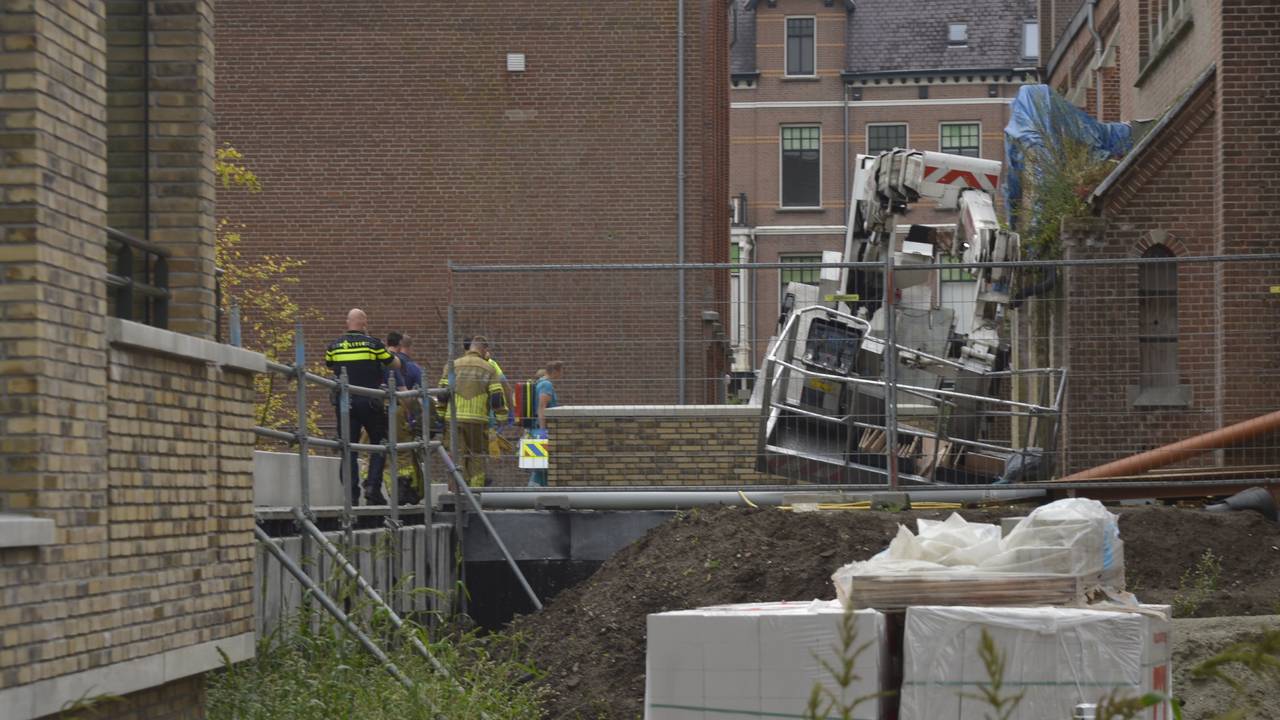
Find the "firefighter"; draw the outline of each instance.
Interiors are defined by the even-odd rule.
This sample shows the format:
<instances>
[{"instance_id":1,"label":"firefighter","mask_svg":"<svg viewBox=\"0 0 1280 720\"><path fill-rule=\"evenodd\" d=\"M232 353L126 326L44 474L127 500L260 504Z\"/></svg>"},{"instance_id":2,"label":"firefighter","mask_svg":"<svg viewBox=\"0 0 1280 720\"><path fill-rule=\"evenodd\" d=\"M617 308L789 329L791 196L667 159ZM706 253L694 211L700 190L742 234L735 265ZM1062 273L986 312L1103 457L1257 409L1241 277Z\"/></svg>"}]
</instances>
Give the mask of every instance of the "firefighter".
<instances>
[{"instance_id":1,"label":"firefighter","mask_svg":"<svg viewBox=\"0 0 1280 720\"><path fill-rule=\"evenodd\" d=\"M386 384L388 366L392 370L400 368L399 359L388 351L382 342L366 334L368 321L365 313L359 309L351 309L347 315L345 333L327 347L325 357L326 365L337 375L345 368L349 385L377 389ZM350 394L348 411L350 442L359 439L361 430L367 433L369 444L380 444L386 441L387 423L385 406L381 399ZM384 454L373 453L370 457L368 471L364 484L366 505L385 505L386 500L382 491L382 477L386 459ZM352 476L348 481L353 503L359 505L360 490L356 452L350 452L350 465ZM335 395L335 415L339 413Z\"/></svg>"},{"instance_id":2,"label":"firefighter","mask_svg":"<svg viewBox=\"0 0 1280 720\"><path fill-rule=\"evenodd\" d=\"M485 458L488 453L486 430L491 408L500 422L506 419L507 408L504 390L497 371L486 359L488 344L483 336L473 338L465 354L452 362L456 384L450 387L447 367L440 386L451 390L448 402L454 404L453 408L447 408L442 412L448 424L451 413L456 412L457 422L456 449L462 461L459 466L468 485L479 488L485 485ZM446 437L445 447L451 443Z\"/></svg>"}]
</instances>

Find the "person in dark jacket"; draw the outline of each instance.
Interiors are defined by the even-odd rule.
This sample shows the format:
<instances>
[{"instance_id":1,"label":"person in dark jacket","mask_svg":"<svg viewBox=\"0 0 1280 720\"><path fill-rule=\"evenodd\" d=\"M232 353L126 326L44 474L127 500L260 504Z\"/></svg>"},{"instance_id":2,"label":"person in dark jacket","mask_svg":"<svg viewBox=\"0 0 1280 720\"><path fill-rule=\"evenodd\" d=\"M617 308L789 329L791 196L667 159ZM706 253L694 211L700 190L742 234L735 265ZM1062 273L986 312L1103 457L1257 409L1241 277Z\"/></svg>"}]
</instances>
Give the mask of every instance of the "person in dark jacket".
<instances>
[{"instance_id":1,"label":"person in dark jacket","mask_svg":"<svg viewBox=\"0 0 1280 720\"><path fill-rule=\"evenodd\" d=\"M401 367L399 359L388 351L382 342L366 333L368 322L366 313L354 307L347 314L345 333L327 347L325 357L326 366L337 376L345 369L349 385L377 389L387 384L387 369L395 370ZM387 422L385 406L381 399L351 395L348 415L350 436L348 440L354 442L358 440L363 429L371 445L386 442ZM368 472L364 484L366 505L385 505L386 500L382 491L382 478L386 455L374 453L370 456ZM353 504L359 504L360 488L356 452L350 452L350 465L352 476L348 481Z\"/></svg>"}]
</instances>

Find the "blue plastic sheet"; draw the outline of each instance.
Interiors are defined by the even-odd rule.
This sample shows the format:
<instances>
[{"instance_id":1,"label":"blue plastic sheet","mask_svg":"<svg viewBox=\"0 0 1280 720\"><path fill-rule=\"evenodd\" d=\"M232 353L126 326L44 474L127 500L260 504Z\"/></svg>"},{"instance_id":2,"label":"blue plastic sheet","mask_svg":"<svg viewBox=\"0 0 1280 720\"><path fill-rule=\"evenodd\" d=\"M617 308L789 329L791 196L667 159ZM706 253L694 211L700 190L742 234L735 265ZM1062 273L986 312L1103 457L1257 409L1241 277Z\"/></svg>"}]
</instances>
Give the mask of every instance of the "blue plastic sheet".
<instances>
[{"instance_id":1,"label":"blue plastic sheet","mask_svg":"<svg viewBox=\"0 0 1280 720\"><path fill-rule=\"evenodd\" d=\"M1023 86L1011 105L1010 119L1004 131L1004 140L1006 169L1003 190L1006 219L1012 229L1019 230L1016 211L1020 209L1027 155L1046 149L1053 150L1057 144L1069 138L1082 142L1093 150L1098 159L1117 159L1124 156L1133 146L1130 126L1126 123L1104 123L1096 120L1058 95L1047 85Z\"/></svg>"}]
</instances>

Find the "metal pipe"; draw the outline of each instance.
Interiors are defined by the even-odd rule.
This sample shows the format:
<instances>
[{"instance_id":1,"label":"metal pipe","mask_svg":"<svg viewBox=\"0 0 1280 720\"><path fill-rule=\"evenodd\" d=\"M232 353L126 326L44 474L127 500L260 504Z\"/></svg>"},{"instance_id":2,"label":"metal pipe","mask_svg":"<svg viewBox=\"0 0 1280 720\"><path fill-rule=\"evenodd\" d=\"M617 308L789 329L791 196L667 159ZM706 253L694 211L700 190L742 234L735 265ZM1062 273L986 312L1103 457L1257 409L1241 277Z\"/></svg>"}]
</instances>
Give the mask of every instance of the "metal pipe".
<instances>
[{"instance_id":1,"label":"metal pipe","mask_svg":"<svg viewBox=\"0 0 1280 720\"><path fill-rule=\"evenodd\" d=\"M1084 481L1131 475L1171 464L1206 452L1231 446L1270 431L1280 429L1280 410L1141 453L1072 474L1054 482Z\"/></svg>"},{"instance_id":2,"label":"metal pipe","mask_svg":"<svg viewBox=\"0 0 1280 720\"><path fill-rule=\"evenodd\" d=\"M432 484L430 453L424 452L421 457L423 489L424 556L421 565L421 578L428 587L433 586L435 572L433 548L434 544L432 526L433 491ZM420 388L421 396L421 416L420 421L421 441L424 448L430 447L430 416L429 405L432 401L424 383ZM436 613L429 613L430 622L434 624ZM435 604L435 596L431 595L431 602Z\"/></svg>"},{"instance_id":3,"label":"metal pipe","mask_svg":"<svg viewBox=\"0 0 1280 720\"><path fill-rule=\"evenodd\" d=\"M374 603L387 612L388 617L395 629L403 631L406 627L403 620L365 579L343 554L296 506L293 510L294 517L306 534L315 539L320 546ZM440 674L448 678L453 679L447 668L431 653L415 634L408 634L410 642L422 657ZM456 687L462 688L454 680Z\"/></svg>"},{"instance_id":4,"label":"metal pipe","mask_svg":"<svg viewBox=\"0 0 1280 720\"><path fill-rule=\"evenodd\" d=\"M298 438L297 434L270 428L255 426L252 430L256 435L290 443L296 442ZM382 454L387 453L387 446L362 443L348 443L344 445L355 451ZM344 446L342 442L326 438L308 436L308 445L333 449L340 449ZM424 444L420 440L405 442L396 442L394 450L414 450L423 448Z\"/></svg>"},{"instance_id":5,"label":"metal pipe","mask_svg":"<svg viewBox=\"0 0 1280 720\"><path fill-rule=\"evenodd\" d=\"M348 547L354 546L352 524L352 490L358 487L358 482L351 476L359 467L353 462L350 439L350 402L348 378L346 368L341 367L339 377L339 438L341 457L343 512L340 523L345 535L345 542Z\"/></svg>"},{"instance_id":6,"label":"metal pipe","mask_svg":"<svg viewBox=\"0 0 1280 720\"><path fill-rule=\"evenodd\" d=\"M502 493L485 492L485 507L492 510L541 509L548 507L565 506L577 510L669 510L716 506L776 506L792 504L798 495L809 496L826 494L841 495L840 502L853 502L870 499L872 495L888 491L885 485L874 486L873 490L844 491L828 486L809 485L794 487L788 490L758 492L753 490L681 491L662 490L638 491L627 490L609 491L562 492L545 490ZM993 486L978 486L961 489L930 489L926 491L913 487L903 490L920 502L954 502L961 503L1010 502L1040 498L1048 494L1047 489L989 489Z\"/></svg>"},{"instance_id":7,"label":"metal pipe","mask_svg":"<svg viewBox=\"0 0 1280 720\"><path fill-rule=\"evenodd\" d=\"M677 159L677 226L676 230L677 256L677 345L678 351L677 366L677 404L686 404L686 337L685 318L686 314L685 261L685 74L685 0L677 0L677 54L676 63L677 85Z\"/></svg>"},{"instance_id":8,"label":"metal pipe","mask_svg":"<svg viewBox=\"0 0 1280 720\"><path fill-rule=\"evenodd\" d=\"M885 253L884 262L884 307L885 340L882 354L884 370L884 409L886 430L885 441L886 470L890 490L897 490L899 485L897 448L897 354L895 314L894 257L896 246L896 239L891 227L882 242L882 248Z\"/></svg>"},{"instance_id":9,"label":"metal pipe","mask_svg":"<svg viewBox=\"0 0 1280 720\"><path fill-rule=\"evenodd\" d=\"M395 380L393 375L389 380L391 390L388 394L387 412L388 420L386 444L387 450L386 468L389 473L391 488L390 496L391 508L391 520L398 530L399 524L398 461L398 453L396 449L396 442L398 418L397 413L397 397L394 391ZM376 482L381 483L383 478L378 478ZM398 546L398 532L397 534L397 548Z\"/></svg>"},{"instance_id":10,"label":"metal pipe","mask_svg":"<svg viewBox=\"0 0 1280 720\"><path fill-rule=\"evenodd\" d=\"M307 421L307 409L305 372L305 353L303 327L300 321L295 326L295 342L296 392L297 427L296 440L298 445L299 463L300 497L303 510L309 517L310 511L309 460L309 437Z\"/></svg>"},{"instance_id":11,"label":"metal pipe","mask_svg":"<svg viewBox=\"0 0 1280 720\"><path fill-rule=\"evenodd\" d=\"M473 508L490 536L498 546L523 589L532 602L536 610L541 611L543 606L527 581L512 555L488 518L460 472L448 454L441 448L437 448L447 470L453 474L457 485L459 489Z\"/></svg>"},{"instance_id":12,"label":"metal pipe","mask_svg":"<svg viewBox=\"0 0 1280 720\"><path fill-rule=\"evenodd\" d=\"M1165 263L1182 264L1280 261L1280 253L1255 253L1239 255L1210 255L1173 257L1103 258L1082 258L1051 260L1024 260L911 264L910 270L968 269L977 268L1037 268L1095 266L1124 266ZM450 271L457 273L504 273L599 271L653 271L734 269L778 269L795 268L793 263L686 263L682 265L661 263L506 265L472 265L468 266L450 265ZM881 269L884 263L877 261L862 262L806 263L807 268Z\"/></svg>"},{"instance_id":13,"label":"metal pipe","mask_svg":"<svg viewBox=\"0 0 1280 720\"><path fill-rule=\"evenodd\" d=\"M456 377L454 360L457 354L454 344L455 336L455 309L452 299L453 282L452 277L453 265L450 261L450 280L449 303L447 309L447 353L446 376L450 392L456 391ZM454 397L449 396L448 457L456 457L457 433L457 404ZM463 529L464 517L466 510L465 506L457 506L453 514L454 518L453 529L457 552L461 556L464 550ZM466 614L467 608L466 592L457 593L459 609L462 614ZM464 588L466 582L465 563L459 563L458 578Z\"/></svg>"},{"instance_id":14,"label":"metal pipe","mask_svg":"<svg viewBox=\"0 0 1280 720\"><path fill-rule=\"evenodd\" d=\"M326 593L281 549L277 546L269 535L260 527L255 524L254 529L256 537L290 574L294 576L348 632L352 634L383 667L391 675L407 689L413 690L414 684L374 642L358 628L346 613L342 611Z\"/></svg>"}]
</instances>

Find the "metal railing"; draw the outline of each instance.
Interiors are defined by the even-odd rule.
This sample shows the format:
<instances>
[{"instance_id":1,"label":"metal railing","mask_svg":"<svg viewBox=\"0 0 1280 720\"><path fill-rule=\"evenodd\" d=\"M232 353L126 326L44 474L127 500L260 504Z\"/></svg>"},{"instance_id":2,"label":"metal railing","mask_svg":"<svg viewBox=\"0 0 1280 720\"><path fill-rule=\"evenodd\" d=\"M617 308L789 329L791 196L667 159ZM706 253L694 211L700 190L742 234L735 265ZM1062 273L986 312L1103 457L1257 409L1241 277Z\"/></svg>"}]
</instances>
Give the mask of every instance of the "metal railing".
<instances>
[{"instance_id":1,"label":"metal railing","mask_svg":"<svg viewBox=\"0 0 1280 720\"><path fill-rule=\"evenodd\" d=\"M423 505L406 509L421 512L424 525L430 528L435 500L433 496L431 453L437 454L452 477L451 487L465 499L465 505L455 504L454 520L456 541L461 543L464 514L468 506L478 517L504 556L518 582L537 610L543 607L505 544L485 515L480 503L440 442L431 438L430 410L436 398L448 394L446 389L422 387L410 390L395 391L384 386L376 389L349 384L344 368L336 380L306 371L303 329L299 325L295 332L295 356L293 365L267 361L267 370L293 379L296 391L296 427L291 431L257 426L252 430L260 437L296 445L299 458L300 503L295 509L309 521L314 522L308 460L312 448L326 448L340 452L343 505L339 513L340 525L348 545L353 545L354 511L352 496L358 485L358 469L353 462L353 452L363 452L386 457L385 471L391 477L386 525L396 543L402 510L398 466L400 451L424 451L415 456L423 482ZM351 436L349 417L352 396L384 402L387 418L387 436L385 443L371 444L356 442ZM332 392L336 402L339 432L337 439L312 435L307 426L309 404L307 396L308 383ZM419 436L415 440L397 438L400 402L419 403ZM432 557L431 534L427 533L427 550L423 559ZM431 569L423 566L420 579L429 580Z\"/></svg>"},{"instance_id":2,"label":"metal railing","mask_svg":"<svg viewBox=\"0 0 1280 720\"><path fill-rule=\"evenodd\" d=\"M162 328L168 327L170 292L168 274L168 261L171 255L168 249L112 228L106 228L109 264L106 280L109 291L109 312L116 317Z\"/></svg>"}]
</instances>

